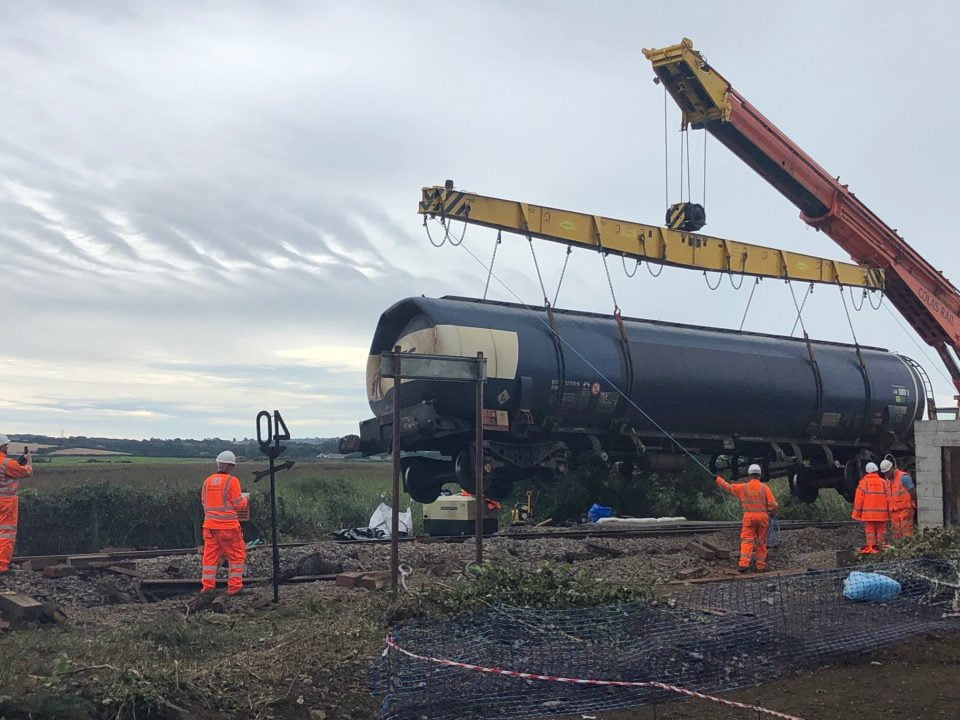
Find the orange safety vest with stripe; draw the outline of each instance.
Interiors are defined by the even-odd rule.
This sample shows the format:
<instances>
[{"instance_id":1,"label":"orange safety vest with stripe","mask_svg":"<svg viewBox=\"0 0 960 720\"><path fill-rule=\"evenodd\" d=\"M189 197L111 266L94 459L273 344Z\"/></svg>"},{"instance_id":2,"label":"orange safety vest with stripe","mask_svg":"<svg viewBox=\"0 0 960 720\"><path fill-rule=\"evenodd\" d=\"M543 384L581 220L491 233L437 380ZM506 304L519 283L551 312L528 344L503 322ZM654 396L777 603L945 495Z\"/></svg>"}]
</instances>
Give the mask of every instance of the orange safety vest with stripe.
<instances>
[{"instance_id":1,"label":"orange safety vest with stripe","mask_svg":"<svg viewBox=\"0 0 960 720\"><path fill-rule=\"evenodd\" d=\"M227 473L218 472L205 479L201 492L201 498L204 510L203 528L210 529L228 529L240 527L237 511L245 509L248 500L242 496L238 478Z\"/></svg>"},{"instance_id":2,"label":"orange safety vest with stripe","mask_svg":"<svg viewBox=\"0 0 960 720\"><path fill-rule=\"evenodd\" d=\"M902 478L906 473L899 469L894 471L892 479L888 481L889 493L889 508L891 512L905 510L909 510L914 507L912 497L902 482Z\"/></svg>"},{"instance_id":3,"label":"orange safety vest with stripe","mask_svg":"<svg viewBox=\"0 0 960 720\"><path fill-rule=\"evenodd\" d=\"M868 473L862 477L856 491L853 511L851 517L855 520L866 522L884 522L888 520L890 508L889 484L883 477L876 473Z\"/></svg>"},{"instance_id":4,"label":"orange safety vest with stripe","mask_svg":"<svg viewBox=\"0 0 960 720\"><path fill-rule=\"evenodd\" d=\"M3 453L0 453L0 500L6 498L15 497L19 486L19 480L24 477L29 477L32 473L32 466L22 466L15 460L7 456Z\"/></svg>"},{"instance_id":5,"label":"orange safety vest with stripe","mask_svg":"<svg viewBox=\"0 0 960 720\"><path fill-rule=\"evenodd\" d=\"M765 485L758 479L752 478L745 483L728 483L718 476L716 480L718 486L736 496L740 501L744 513L761 513L766 514L777 510L778 506L775 497L769 487Z\"/></svg>"}]
</instances>

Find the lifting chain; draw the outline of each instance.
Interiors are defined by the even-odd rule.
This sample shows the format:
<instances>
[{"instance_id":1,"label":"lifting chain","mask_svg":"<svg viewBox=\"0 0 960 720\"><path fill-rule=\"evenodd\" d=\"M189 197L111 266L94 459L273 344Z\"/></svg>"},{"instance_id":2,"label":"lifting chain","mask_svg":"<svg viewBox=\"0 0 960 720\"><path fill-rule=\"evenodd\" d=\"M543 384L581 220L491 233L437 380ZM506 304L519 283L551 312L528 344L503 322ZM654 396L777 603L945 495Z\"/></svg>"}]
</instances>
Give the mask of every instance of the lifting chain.
<instances>
[{"instance_id":1,"label":"lifting chain","mask_svg":"<svg viewBox=\"0 0 960 720\"><path fill-rule=\"evenodd\" d=\"M707 287L712 291L717 290L722 282L723 274L722 269L715 285L711 285L706 270L704 270L703 274Z\"/></svg>"},{"instance_id":2,"label":"lifting chain","mask_svg":"<svg viewBox=\"0 0 960 720\"><path fill-rule=\"evenodd\" d=\"M550 328L555 335L559 332L552 306L547 296L546 290L533 244L533 238L529 234L527 237L538 279L543 297L543 302L546 309Z\"/></svg>"},{"instance_id":3,"label":"lifting chain","mask_svg":"<svg viewBox=\"0 0 960 720\"><path fill-rule=\"evenodd\" d=\"M795 321L790 333L790 337L792 337L796 329L797 324L800 320L800 313L802 313L808 298L811 296L814 290L814 283L811 282L802 302L799 308L798 317Z\"/></svg>"},{"instance_id":4,"label":"lifting chain","mask_svg":"<svg viewBox=\"0 0 960 720\"><path fill-rule=\"evenodd\" d=\"M742 331L744 326L747 315L750 308L755 291L757 287L760 283L761 279L760 277L755 277L755 282L752 287L749 295L748 300L741 321L738 331Z\"/></svg>"},{"instance_id":5,"label":"lifting chain","mask_svg":"<svg viewBox=\"0 0 960 720\"><path fill-rule=\"evenodd\" d=\"M483 294L483 300L486 300L495 262L497 251L501 243L501 231L498 230L497 237L495 242L492 256L489 267L486 281Z\"/></svg>"},{"instance_id":6,"label":"lifting chain","mask_svg":"<svg viewBox=\"0 0 960 720\"><path fill-rule=\"evenodd\" d=\"M618 327L622 340L626 346L628 342L627 333L622 318L622 314L616 298L611 276L607 262L607 253L601 249L600 252L609 289L610 289L614 307L613 315Z\"/></svg>"},{"instance_id":7,"label":"lifting chain","mask_svg":"<svg viewBox=\"0 0 960 720\"><path fill-rule=\"evenodd\" d=\"M851 304L856 312L860 312L864 306L867 296L867 291L865 288L862 292L861 301L858 307L854 299L853 290L850 291L851 299Z\"/></svg>"},{"instance_id":8,"label":"lifting chain","mask_svg":"<svg viewBox=\"0 0 960 720\"><path fill-rule=\"evenodd\" d=\"M665 248L662 249L660 261L660 270L655 274L651 268L651 264L648 260L645 264L648 272L654 278L658 277L662 274L664 266L665 266L663 253L665 252ZM648 255L645 245L645 237L641 231L639 238L642 252L646 258Z\"/></svg>"},{"instance_id":9,"label":"lifting chain","mask_svg":"<svg viewBox=\"0 0 960 720\"><path fill-rule=\"evenodd\" d=\"M533 238L529 234L527 237L530 249L537 275L538 280L542 294L544 306L549 308L550 306L538 261L533 244Z\"/></svg>"},{"instance_id":10,"label":"lifting chain","mask_svg":"<svg viewBox=\"0 0 960 720\"><path fill-rule=\"evenodd\" d=\"M843 285L839 285L839 289L843 305L848 323L854 342L857 347L859 355L859 345L848 307L846 302ZM852 289L851 291L851 304L853 304Z\"/></svg>"},{"instance_id":11,"label":"lifting chain","mask_svg":"<svg viewBox=\"0 0 960 720\"><path fill-rule=\"evenodd\" d=\"M799 322L805 338L808 338L808 334L805 327L802 317L802 307L798 304L792 284L788 278L786 282L790 290L794 305L797 312L797 322Z\"/></svg>"},{"instance_id":12,"label":"lifting chain","mask_svg":"<svg viewBox=\"0 0 960 720\"><path fill-rule=\"evenodd\" d=\"M435 242L430 230L426 214L423 221L423 225L427 235L428 239L433 247L440 248L449 240L451 246L460 246L464 240L468 224L464 222L463 230L459 239L456 241L450 231L451 227L446 218L442 217L435 220L444 228L443 236L439 242Z\"/></svg>"},{"instance_id":13,"label":"lifting chain","mask_svg":"<svg viewBox=\"0 0 960 720\"><path fill-rule=\"evenodd\" d=\"M553 303L553 306L556 307L559 294L562 285L572 249L568 244L565 257L560 276L558 282Z\"/></svg>"},{"instance_id":14,"label":"lifting chain","mask_svg":"<svg viewBox=\"0 0 960 720\"><path fill-rule=\"evenodd\" d=\"M730 269L729 278L731 286L736 290L740 290L745 282L745 269L747 258L747 253L743 252L741 256L741 268L739 272L741 279L738 285L733 279L733 272L731 267ZM729 258L728 260L728 266L729 264Z\"/></svg>"}]
</instances>

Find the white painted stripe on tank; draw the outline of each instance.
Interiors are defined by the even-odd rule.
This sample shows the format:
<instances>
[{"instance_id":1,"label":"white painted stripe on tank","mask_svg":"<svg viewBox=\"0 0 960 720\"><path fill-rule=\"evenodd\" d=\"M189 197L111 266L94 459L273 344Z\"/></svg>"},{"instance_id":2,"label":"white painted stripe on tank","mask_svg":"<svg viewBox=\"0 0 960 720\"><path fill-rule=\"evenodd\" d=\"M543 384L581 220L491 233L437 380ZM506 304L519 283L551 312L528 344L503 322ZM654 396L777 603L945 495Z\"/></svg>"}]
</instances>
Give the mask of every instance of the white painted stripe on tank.
<instances>
[{"instance_id":1,"label":"white painted stripe on tank","mask_svg":"<svg viewBox=\"0 0 960 720\"><path fill-rule=\"evenodd\" d=\"M519 359L519 341L518 332L488 328L454 325L435 325L405 335L393 344L400 346L401 352L445 355L461 357L476 357L477 352L482 352L487 360L487 378L512 380L516 378ZM374 402L382 400L387 391L393 387L393 379L380 375L381 355L370 355L368 359L366 372L368 400Z\"/></svg>"}]
</instances>

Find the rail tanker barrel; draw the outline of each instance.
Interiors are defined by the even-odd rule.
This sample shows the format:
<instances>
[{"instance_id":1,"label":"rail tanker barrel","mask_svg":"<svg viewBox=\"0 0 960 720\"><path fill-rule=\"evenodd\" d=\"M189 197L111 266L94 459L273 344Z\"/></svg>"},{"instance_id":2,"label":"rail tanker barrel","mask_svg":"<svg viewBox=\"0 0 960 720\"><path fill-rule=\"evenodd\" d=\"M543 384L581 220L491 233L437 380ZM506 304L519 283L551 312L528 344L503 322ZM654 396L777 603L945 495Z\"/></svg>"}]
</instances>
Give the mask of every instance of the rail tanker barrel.
<instances>
[{"instance_id":1,"label":"rail tanker barrel","mask_svg":"<svg viewBox=\"0 0 960 720\"><path fill-rule=\"evenodd\" d=\"M804 456L812 448L822 449L835 472L834 448L902 449L911 441L913 422L923 416L925 401L922 382L908 358L880 349L842 344L628 318L623 318L623 334L613 316L560 310L553 311L554 334L546 311L508 303L449 297L437 299L422 297L402 300L383 313L375 334L366 373L369 403L377 417L360 425L364 452L384 451L395 392L392 379L380 374L380 353L399 345L403 352L471 356L482 350L489 363L484 399L489 435L501 457L552 437L561 437L569 448L580 439L605 446L608 438L629 434L648 442L665 438L654 422L684 443L705 453L780 443ZM400 391L406 449L437 450L445 454L473 426L473 389L457 383L405 380ZM854 456L840 451L841 463Z\"/></svg>"}]
</instances>

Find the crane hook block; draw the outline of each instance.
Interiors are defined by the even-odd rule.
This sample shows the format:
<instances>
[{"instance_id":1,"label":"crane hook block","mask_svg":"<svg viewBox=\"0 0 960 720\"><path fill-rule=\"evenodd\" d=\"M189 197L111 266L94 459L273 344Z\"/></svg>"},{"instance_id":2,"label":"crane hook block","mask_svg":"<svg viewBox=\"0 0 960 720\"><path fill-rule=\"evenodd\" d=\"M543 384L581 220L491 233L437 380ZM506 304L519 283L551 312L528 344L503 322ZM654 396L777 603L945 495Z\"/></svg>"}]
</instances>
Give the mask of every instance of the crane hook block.
<instances>
[{"instance_id":1,"label":"crane hook block","mask_svg":"<svg viewBox=\"0 0 960 720\"><path fill-rule=\"evenodd\" d=\"M666 225L670 228L676 230L694 232L699 231L706 223L705 208L701 205L696 203L686 202L684 203L677 203L669 206L666 215Z\"/></svg>"}]
</instances>

